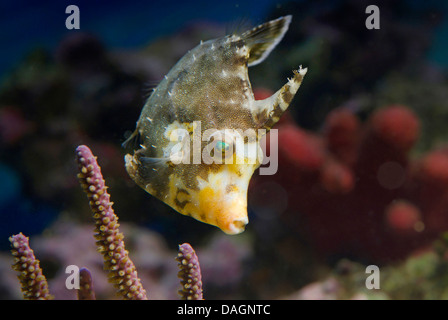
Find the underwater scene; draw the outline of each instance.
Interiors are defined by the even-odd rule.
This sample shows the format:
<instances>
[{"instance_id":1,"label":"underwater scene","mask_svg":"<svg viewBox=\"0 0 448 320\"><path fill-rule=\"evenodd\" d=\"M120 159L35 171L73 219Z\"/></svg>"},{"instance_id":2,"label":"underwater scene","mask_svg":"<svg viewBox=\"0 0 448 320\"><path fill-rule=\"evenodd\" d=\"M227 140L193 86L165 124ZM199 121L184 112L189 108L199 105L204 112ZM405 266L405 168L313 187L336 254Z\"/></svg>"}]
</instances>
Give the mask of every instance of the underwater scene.
<instances>
[{"instance_id":1,"label":"underwater scene","mask_svg":"<svg viewBox=\"0 0 448 320\"><path fill-rule=\"evenodd\" d=\"M448 2L431 0L364 1L360 0L158 1L20 1L0 3L0 38L3 44L0 62L0 300L43 299L69 300L118 299L147 300L448 300Z\"/></svg>"}]
</instances>

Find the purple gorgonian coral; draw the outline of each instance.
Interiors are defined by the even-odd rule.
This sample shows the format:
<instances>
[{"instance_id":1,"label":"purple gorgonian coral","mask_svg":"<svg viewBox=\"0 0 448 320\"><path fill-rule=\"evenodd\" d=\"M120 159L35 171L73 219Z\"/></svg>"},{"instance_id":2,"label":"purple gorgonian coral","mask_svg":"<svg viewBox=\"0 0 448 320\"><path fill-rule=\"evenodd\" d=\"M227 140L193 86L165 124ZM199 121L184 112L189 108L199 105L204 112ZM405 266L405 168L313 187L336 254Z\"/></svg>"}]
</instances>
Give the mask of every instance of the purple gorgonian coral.
<instances>
[{"instance_id":1,"label":"purple gorgonian coral","mask_svg":"<svg viewBox=\"0 0 448 320\"><path fill-rule=\"evenodd\" d=\"M90 271L86 268L81 268L79 272L79 277L80 283L79 288L77 291L77 296L78 300L96 300L96 298L93 285L93 280Z\"/></svg>"},{"instance_id":2,"label":"purple gorgonian coral","mask_svg":"<svg viewBox=\"0 0 448 320\"><path fill-rule=\"evenodd\" d=\"M125 249L124 236L119 230L118 217L115 215L107 188L100 169L95 157L87 146L80 146L76 149L77 161L79 168L78 178L83 189L87 195L96 226L95 231L96 244L99 252L103 254L104 262L104 268L109 274L109 279L118 291L125 299L134 300L147 300L147 295L138 277L136 268L129 257L129 252ZM25 299L53 299L49 292L47 281L31 248L27 237L20 233L9 238L12 247L11 251L14 258L13 269L19 272L18 276L22 286L22 291ZM178 275L181 280L182 290L179 291L182 299L195 300L202 300L202 284L200 267L196 253L188 243L183 243L179 248L178 260L180 269ZM79 271L79 286L76 297L80 300L96 300L92 277L89 270L82 267Z\"/></svg>"},{"instance_id":3,"label":"purple gorgonian coral","mask_svg":"<svg viewBox=\"0 0 448 320\"><path fill-rule=\"evenodd\" d=\"M139 278L134 264L129 257L128 252L125 247L123 234L119 230L118 217L115 215L107 188L100 169L95 157L87 146L82 145L76 149L77 161L79 168L78 178L83 189L86 192L96 225L96 232L95 236L99 252L103 254L104 260L104 267L109 273L109 279L114 285L118 291L125 299L136 300L143 300L147 299L146 291L143 287Z\"/></svg>"},{"instance_id":4,"label":"purple gorgonian coral","mask_svg":"<svg viewBox=\"0 0 448 320\"><path fill-rule=\"evenodd\" d=\"M178 257L175 259L180 263L178 263L180 270L178 275L181 280L182 289L178 291L182 299L187 300L203 300L202 284L202 280L201 271L198 258L193 248L187 242L179 246L179 250Z\"/></svg>"},{"instance_id":5,"label":"purple gorgonian coral","mask_svg":"<svg viewBox=\"0 0 448 320\"><path fill-rule=\"evenodd\" d=\"M47 280L43 274L38 260L35 258L33 250L29 247L29 239L21 233L10 237L9 240L11 244L11 251L14 258L14 263L12 267L14 270L19 272L18 277L21 283L21 289L25 299L32 300L49 300L54 298L49 292Z\"/></svg>"}]
</instances>

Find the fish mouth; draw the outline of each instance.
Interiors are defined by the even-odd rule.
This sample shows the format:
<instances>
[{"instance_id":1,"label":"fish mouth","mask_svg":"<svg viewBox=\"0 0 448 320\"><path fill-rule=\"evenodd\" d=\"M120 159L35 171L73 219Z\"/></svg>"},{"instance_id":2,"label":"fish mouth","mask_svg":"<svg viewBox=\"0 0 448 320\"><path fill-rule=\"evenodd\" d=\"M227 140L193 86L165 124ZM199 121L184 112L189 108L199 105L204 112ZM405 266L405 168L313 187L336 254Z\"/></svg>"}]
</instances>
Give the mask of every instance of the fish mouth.
<instances>
[{"instance_id":1,"label":"fish mouth","mask_svg":"<svg viewBox=\"0 0 448 320\"><path fill-rule=\"evenodd\" d=\"M199 193L199 202L195 201L197 205L192 205L191 203L187 203L184 208L179 210L180 213L190 216L204 223L218 227L225 233L231 235L239 234L245 231L245 227L248 223L247 208L247 202L246 197L236 194L231 195L232 199L228 199L228 195L224 197L221 192L213 190L212 188L206 188Z\"/></svg>"},{"instance_id":2,"label":"fish mouth","mask_svg":"<svg viewBox=\"0 0 448 320\"><path fill-rule=\"evenodd\" d=\"M244 213L240 213L235 217L232 216L234 215L229 215L231 219L227 219L223 221L221 221L217 220L217 225L221 230L227 234L232 235L240 234L241 233L245 231L245 228L248 223L247 211L245 209Z\"/></svg>"},{"instance_id":3,"label":"fish mouth","mask_svg":"<svg viewBox=\"0 0 448 320\"><path fill-rule=\"evenodd\" d=\"M245 230L245 226L248 224L248 220L247 215L246 217L239 219L234 220L230 223L229 223L227 228L225 229L221 229L226 233L232 235L240 234L241 233Z\"/></svg>"},{"instance_id":4,"label":"fish mouth","mask_svg":"<svg viewBox=\"0 0 448 320\"><path fill-rule=\"evenodd\" d=\"M247 208L246 203L241 203L244 201L235 201L230 203L222 202L216 202L212 200L208 204L214 208L209 211L205 213L206 218L204 222L209 223L216 226L221 229L225 233L231 235L239 234L245 231L245 227L248 223Z\"/></svg>"},{"instance_id":5,"label":"fish mouth","mask_svg":"<svg viewBox=\"0 0 448 320\"><path fill-rule=\"evenodd\" d=\"M220 171L210 172L207 181L199 180L199 190L197 201L198 206L196 208L198 214L196 219L215 226L219 228L225 233L231 235L239 234L245 231L245 228L249 221L247 209L247 192L250 179L257 165L229 165L223 165Z\"/></svg>"}]
</instances>

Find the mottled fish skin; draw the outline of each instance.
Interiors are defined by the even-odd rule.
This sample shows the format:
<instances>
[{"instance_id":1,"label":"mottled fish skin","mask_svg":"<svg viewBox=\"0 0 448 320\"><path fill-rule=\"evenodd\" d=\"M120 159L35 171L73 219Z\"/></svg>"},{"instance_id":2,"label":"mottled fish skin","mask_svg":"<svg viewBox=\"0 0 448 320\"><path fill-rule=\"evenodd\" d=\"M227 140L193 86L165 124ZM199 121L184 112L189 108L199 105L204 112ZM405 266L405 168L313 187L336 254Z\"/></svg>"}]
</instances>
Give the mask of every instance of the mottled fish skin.
<instances>
[{"instance_id":1,"label":"mottled fish skin","mask_svg":"<svg viewBox=\"0 0 448 320\"><path fill-rule=\"evenodd\" d=\"M279 119L290 103L298 89L307 70L299 68L283 87L270 97L264 100L255 101L248 75L248 67L262 62L281 39L288 28L292 16L285 16L261 25L244 33L231 35L201 43L182 57L155 89L145 104L137 124L136 130L130 139L138 137L140 146L131 154L125 155L126 169L132 179L145 190L181 213L217 227L229 234L237 234L242 232L248 222L247 213L247 190L251 176L260 164L260 159L251 159L245 154L234 154L233 158L241 162L219 164L193 163L194 144L182 146L193 150L190 156L192 161L188 164L174 164L169 157L174 145L169 136L176 129L186 129L192 141L196 134L202 135L206 129L238 129L244 131L248 129L270 129ZM257 151L262 152L257 140L245 139L245 145L256 144ZM200 133L198 126L194 127L196 121L200 121ZM201 151L208 142L202 142Z\"/></svg>"}]
</instances>

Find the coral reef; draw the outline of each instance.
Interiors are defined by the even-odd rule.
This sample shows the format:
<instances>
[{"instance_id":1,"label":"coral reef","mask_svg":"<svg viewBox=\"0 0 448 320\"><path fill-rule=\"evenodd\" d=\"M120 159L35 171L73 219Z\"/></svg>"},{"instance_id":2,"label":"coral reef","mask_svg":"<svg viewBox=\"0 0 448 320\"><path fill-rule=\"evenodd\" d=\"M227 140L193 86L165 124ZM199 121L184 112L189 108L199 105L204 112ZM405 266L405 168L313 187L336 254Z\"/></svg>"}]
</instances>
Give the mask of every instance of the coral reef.
<instances>
[{"instance_id":1,"label":"coral reef","mask_svg":"<svg viewBox=\"0 0 448 320\"><path fill-rule=\"evenodd\" d=\"M148 298L139 278L134 264L129 257L129 252L125 249L124 236L119 230L118 218L113 211L106 185L96 158L88 147L83 145L76 149L79 172L78 176L81 186L87 195L96 225L95 234L98 251L104 255L104 268L109 274L109 281L114 284L118 294L128 300L144 300ZM27 238L21 233L10 237L12 255L16 258L13 269L19 272L19 279L22 285L22 291L25 299L50 299L54 298L49 294L48 283L30 246ZM197 300L202 299L202 291L201 270L197 256L190 244L186 243L179 246L179 253L177 258L179 262L180 271L178 275L181 280L182 288L179 292L182 299ZM83 267L79 272L80 282L80 288L77 293L78 299L83 300L94 300L93 282L90 271Z\"/></svg>"},{"instance_id":2,"label":"coral reef","mask_svg":"<svg viewBox=\"0 0 448 320\"><path fill-rule=\"evenodd\" d=\"M419 135L420 121L408 107L392 105L375 111L364 126L354 113L344 108L336 109L328 115L321 135L307 131L290 122L283 122L279 128L279 170L275 176L258 176L252 187L253 209L257 214L257 193L268 182L275 182L285 190L285 205L278 217L310 240L313 246L323 257L331 259L348 255L353 258L378 263L385 263L403 259L411 252L429 245L442 232L448 230L448 220L445 213L448 208L448 185L447 181L448 155L446 148L437 149L419 157L412 157L411 151ZM274 201L267 194L264 202Z\"/></svg>"},{"instance_id":3,"label":"coral reef","mask_svg":"<svg viewBox=\"0 0 448 320\"><path fill-rule=\"evenodd\" d=\"M312 283L289 295L281 297L285 299L320 300L352 299L357 300L377 299L400 300L445 300L448 296L448 290L446 284L448 280L446 271L448 267L447 253L448 247L448 234L444 233L437 239L428 251L418 253L409 257L402 263L381 268L380 279L380 289L369 289L365 287L366 277L370 274L366 273L367 266L347 259L342 259L325 278Z\"/></svg>"},{"instance_id":4,"label":"coral reef","mask_svg":"<svg viewBox=\"0 0 448 320\"><path fill-rule=\"evenodd\" d=\"M206 299L269 299L286 296L304 287L332 298L379 298L356 290L363 283L354 281L352 285L330 270L345 268L341 258L356 262L375 263L397 273L382 297L407 298L442 297L438 288L447 284L441 269L428 278L429 273L405 272L407 261L420 261L420 266L431 269L435 260L413 255L428 250L434 239L447 229L448 152L446 146L448 111L447 71L432 58L435 53L448 63L446 51L446 6L439 1L407 1L381 2L381 30L364 29L366 0L308 1L273 3L271 11L251 24L292 13L293 19L289 32L265 63L248 70L257 99L269 97L277 83L283 82L293 66L302 64L310 70L306 84L278 125L280 162L277 175L253 178L248 198L251 223L243 235L231 238L214 232L212 228L172 213L171 209L139 189L126 175L120 146L133 126L151 86L159 82L174 63L201 40L212 39L227 34L215 15L206 21L196 19L174 34L153 34L155 40L143 48L116 49L107 42L114 33L122 33L125 23L107 27L108 34L87 34L87 23L80 32L71 32L52 48L35 49L24 57L17 57L0 85L0 239L21 232L27 235L48 281L49 288L56 299L75 299L76 292L65 288L65 266L73 264L87 267L93 276L96 299L116 299L115 288L110 285L92 235L91 214L84 194L80 192L73 160L73 150L80 144L89 145L99 158L115 203L114 208L120 215L120 229L126 236L126 246L152 299L178 299L177 265L173 260L178 244L188 240L201 258L201 269ZM10 268L9 241L0 242L0 299L18 299L22 296L15 273Z\"/></svg>"}]
</instances>

